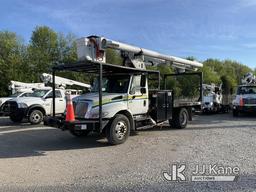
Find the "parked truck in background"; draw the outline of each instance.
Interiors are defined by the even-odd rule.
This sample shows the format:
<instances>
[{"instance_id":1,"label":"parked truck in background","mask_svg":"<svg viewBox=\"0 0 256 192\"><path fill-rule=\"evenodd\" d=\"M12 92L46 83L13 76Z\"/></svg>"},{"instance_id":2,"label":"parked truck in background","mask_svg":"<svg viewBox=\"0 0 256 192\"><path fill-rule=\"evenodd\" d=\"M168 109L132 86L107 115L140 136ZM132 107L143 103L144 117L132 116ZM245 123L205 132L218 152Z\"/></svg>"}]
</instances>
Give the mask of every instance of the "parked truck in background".
<instances>
[{"instance_id":1,"label":"parked truck in background","mask_svg":"<svg viewBox=\"0 0 256 192\"><path fill-rule=\"evenodd\" d=\"M202 107L203 113L218 113L223 112L221 113L228 112L230 111L232 101L231 99L231 95L229 94L223 94L222 88L222 84L218 86L214 84L203 84L203 103Z\"/></svg>"},{"instance_id":2,"label":"parked truck in background","mask_svg":"<svg viewBox=\"0 0 256 192\"><path fill-rule=\"evenodd\" d=\"M8 114L10 118L13 122L20 122L25 118L27 118L31 124L38 124L42 121L44 116L46 115L50 115L52 112L52 103L53 95L52 90L50 87L46 87L42 89L35 89L33 93L28 97L21 97L12 99L7 101L3 104L2 109L3 113ZM56 113L60 114L64 112L66 105L65 94L65 90L61 89L56 89L55 91Z\"/></svg>"},{"instance_id":3,"label":"parked truck in background","mask_svg":"<svg viewBox=\"0 0 256 192\"><path fill-rule=\"evenodd\" d=\"M234 100L233 101L233 116L236 117L240 115L242 113L255 113L256 111L256 80L255 76L251 73L247 73L242 80L242 84L238 86L236 96Z\"/></svg>"},{"instance_id":4,"label":"parked truck in background","mask_svg":"<svg viewBox=\"0 0 256 192\"><path fill-rule=\"evenodd\" d=\"M31 91L17 92L7 97L1 97L0 100L0 115L3 115L4 114L2 110L2 105L7 101L15 98L24 97L28 97L33 93L32 89Z\"/></svg>"},{"instance_id":5,"label":"parked truck in background","mask_svg":"<svg viewBox=\"0 0 256 192\"><path fill-rule=\"evenodd\" d=\"M41 83L35 84L40 86L44 88L33 89L33 93L28 96L30 97L21 97L13 98L3 103L1 109L2 113L8 115L13 122L20 122L24 119L28 119L31 124L38 124L42 122L44 116L53 114L53 96L55 96L55 112L58 114L63 114L65 110L66 104L66 93L70 94L74 97L78 96L79 92L80 94L82 90L66 89L65 88L70 85L70 86L74 85L86 88L90 88L90 85L65 78L56 76L53 82L52 75L44 73L41 75L41 79L44 83L42 84L45 85L51 83L55 87L59 88L55 90L55 94L53 94L51 87L41 86ZM29 85L27 88L31 85L36 85L34 84L20 83L20 85Z\"/></svg>"},{"instance_id":6,"label":"parked truck in background","mask_svg":"<svg viewBox=\"0 0 256 192\"><path fill-rule=\"evenodd\" d=\"M86 38L82 38L77 41L77 47L79 62L70 64L60 65L53 68L53 80L55 72L62 71L84 72L97 75L91 92L80 96L73 99L75 120L70 121L65 119L65 116L58 116L54 114L44 119L45 125L61 128L63 130L69 130L74 136L84 136L91 132L105 133L110 144L119 144L125 142L130 133L139 129L158 125L168 120L171 126L177 128L185 128L189 120L192 120L192 108L201 108L201 103L202 97L197 98L195 101L181 99L176 101L174 92L166 87L164 89L160 89L161 80L159 71L146 69L146 65L156 66L160 63L168 66L173 67L179 71L179 75L186 75L185 71L190 70L195 70L203 65L198 62L161 54L153 51L106 39L102 37L95 36L91 36ZM115 65L106 63L106 50L109 48L114 49L119 51L123 61L122 65ZM150 89L148 84L155 84L156 88ZM196 89L202 88L202 79ZM202 78L201 73L195 73L198 75ZM165 80L170 76L166 75Z\"/></svg>"}]
</instances>

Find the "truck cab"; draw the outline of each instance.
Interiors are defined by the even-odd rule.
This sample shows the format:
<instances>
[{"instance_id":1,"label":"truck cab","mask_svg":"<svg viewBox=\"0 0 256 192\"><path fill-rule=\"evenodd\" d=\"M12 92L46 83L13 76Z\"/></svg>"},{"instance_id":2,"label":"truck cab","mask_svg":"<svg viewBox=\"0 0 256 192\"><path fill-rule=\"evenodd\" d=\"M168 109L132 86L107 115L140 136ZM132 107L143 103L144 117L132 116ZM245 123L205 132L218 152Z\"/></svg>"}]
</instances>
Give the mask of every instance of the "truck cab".
<instances>
[{"instance_id":1,"label":"truck cab","mask_svg":"<svg viewBox=\"0 0 256 192\"><path fill-rule=\"evenodd\" d=\"M125 75L117 74L110 75L104 76L102 80L102 110L103 118L112 118L116 114L121 111L125 110L134 115L143 114L147 114L149 105L148 97L148 93L147 82L145 76L139 75L131 75L123 74ZM94 84L91 92L77 97L73 99L75 106L75 113L77 117L86 118L99 118L99 108L98 110L99 103L99 99L98 94L99 84L97 79ZM87 106L85 111L83 105Z\"/></svg>"},{"instance_id":2,"label":"truck cab","mask_svg":"<svg viewBox=\"0 0 256 192\"><path fill-rule=\"evenodd\" d=\"M2 107L3 112L9 115L10 119L14 122L21 122L23 118L28 118L29 122L32 124L38 124L42 121L44 116L46 115L50 115L52 113L53 109L52 102L53 104L53 93L51 88L50 87L46 88L38 89L34 89L33 93L28 96L30 97L22 97L14 98L5 102ZM60 89L56 89L55 92L55 100L56 106L55 110L57 114L59 114L64 113L64 112L66 105L65 94L64 90Z\"/></svg>"}]
</instances>

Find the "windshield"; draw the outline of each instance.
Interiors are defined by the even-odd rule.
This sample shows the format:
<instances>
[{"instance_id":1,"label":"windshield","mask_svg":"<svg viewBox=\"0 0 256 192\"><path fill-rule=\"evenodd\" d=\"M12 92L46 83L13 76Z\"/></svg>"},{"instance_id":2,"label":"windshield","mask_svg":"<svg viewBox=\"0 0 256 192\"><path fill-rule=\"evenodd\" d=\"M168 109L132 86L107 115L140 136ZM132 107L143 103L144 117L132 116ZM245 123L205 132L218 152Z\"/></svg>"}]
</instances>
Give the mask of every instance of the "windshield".
<instances>
[{"instance_id":1,"label":"windshield","mask_svg":"<svg viewBox=\"0 0 256 192\"><path fill-rule=\"evenodd\" d=\"M37 89L39 90L34 90L34 91L31 95L31 97L43 97L47 92L48 94L49 90L41 90Z\"/></svg>"},{"instance_id":2,"label":"windshield","mask_svg":"<svg viewBox=\"0 0 256 192\"><path fill-rule=\"evenodd\" d=\"M102 80L102 91L106 93L127 93L128 91L128 89L130 77L129 75L122 75L118 76L114 75L116 76L104 77ZM97 80L95 81L94 82L94 86L93 84L92 92L98 92L99 85L99 81Z\"/></svg>"},{"instance_id":3,"label":"windshield","mask_svg":"<svg viewBox=\"0 0 256 192\"><path fill-rule=\"evenodd\" d=\"M12 97L16 97L20 95L21 94L23 93L21 92L17 92L9 96Z\"/></svg>"},{"instance_id":4,"label":"windshield","mask_svg":"<svg viewBox=\"0 0 256 192\"><path fill-rule=\"evenodd\" d=\"M239 87L237 93L239 95L252 94L256 94L256 86L245 86L243 87Z\"/></svg>"}]
</instances>

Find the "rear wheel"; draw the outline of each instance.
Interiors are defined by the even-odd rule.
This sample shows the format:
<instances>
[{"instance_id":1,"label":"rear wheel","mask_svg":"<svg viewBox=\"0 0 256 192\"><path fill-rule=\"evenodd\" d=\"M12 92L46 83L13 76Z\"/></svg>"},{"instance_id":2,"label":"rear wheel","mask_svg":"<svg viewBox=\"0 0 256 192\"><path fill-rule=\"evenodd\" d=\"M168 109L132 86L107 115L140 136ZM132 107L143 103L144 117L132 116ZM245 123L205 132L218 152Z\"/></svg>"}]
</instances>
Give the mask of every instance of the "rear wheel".
<instances>
[{"instance_id":1,"label":"rear wheel","mask_svg":"<svg viewBox=\"0 0 256 192\"><path fill-rule=\"evenodd\" d=\"M38 124L42 122L43 118L44 115L43 115L42 111L35 109L36 110L32 110L29 115L29 122L32 124Z\"/></svg>"},{"instance_id":2,"label":"rear wheel","mask_svg":"<svg viewBox=\"0 0 256 192\"><path fill-rule=\"evenodd\" d=\"M22 121L23 117L22 115L13 113L14 114L10 114L10 120L13 122L18 123Z\"/></svg>"},{"instance_id":3,"label":"rear wheel","mask_svg":"<svg viewBox=\"0 0 256 192\"><path fill-rule=\"evenodd\" d=\"M182 108L174 112L175 114L173 115L173 119L168 121L170 122L169 123L171 127L176 128L182 129L186 127L188 122L188 118L189 118L188 112L186 108Z\"/></svg>"},{"instance_id":4,"label":"rear wheel","mask_svg":"<svg viewBox=\"0 0 256 192\"><path fill-rule=\"evenodd\" d=\"M114 145L124 143L128 137L130 133L130 124L129 120L126 116L121 114L117 114L114 119L111 123L109 127L107 127L106 132L107 139L109 143Z\"/></svg>"}]
</instances>

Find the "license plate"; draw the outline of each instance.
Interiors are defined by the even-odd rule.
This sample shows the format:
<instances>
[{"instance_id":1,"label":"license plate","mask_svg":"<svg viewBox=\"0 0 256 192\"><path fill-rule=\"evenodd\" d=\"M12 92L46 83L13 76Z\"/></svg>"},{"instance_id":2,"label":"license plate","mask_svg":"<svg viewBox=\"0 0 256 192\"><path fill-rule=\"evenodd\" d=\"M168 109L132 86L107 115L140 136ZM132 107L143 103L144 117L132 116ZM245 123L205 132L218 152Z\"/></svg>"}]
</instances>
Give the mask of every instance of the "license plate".
<instances>
[{"instance_id":1,"label":"license plate","mask_svg":"<svg viewBox=\"0 0 256 192\"><path fill-rule=\"evenodd\" d=\"M81 130L87 130L87 126L88 125L85 124L81 125Z\"/></svg>"}]
</instances>

